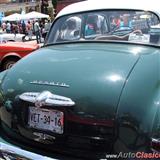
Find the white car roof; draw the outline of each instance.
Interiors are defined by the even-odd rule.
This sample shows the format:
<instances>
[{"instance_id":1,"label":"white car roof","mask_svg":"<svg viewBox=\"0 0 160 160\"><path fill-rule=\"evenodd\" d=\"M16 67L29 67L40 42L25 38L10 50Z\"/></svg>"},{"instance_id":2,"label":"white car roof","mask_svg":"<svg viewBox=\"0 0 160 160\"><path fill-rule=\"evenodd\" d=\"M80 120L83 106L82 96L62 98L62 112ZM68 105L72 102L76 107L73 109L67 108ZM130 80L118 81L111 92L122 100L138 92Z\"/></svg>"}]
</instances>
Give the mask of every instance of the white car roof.
<instances>
[{"instance_id":1,"label":"white car roof","mask_svg":"<svg viewBox=\"0 0 160 160\"><path fill-rule=\"evenodd\" d=\"M88 1L84 1L72 4L64 8L60 11L56 17L57 18L64 15L69 14L81 12L88 11L104 9L126 9L131 10L129 9L142 10L150 11L154 12L160 16L160 11L159 0L86 0Z\"/></svg>"}]
</instances>

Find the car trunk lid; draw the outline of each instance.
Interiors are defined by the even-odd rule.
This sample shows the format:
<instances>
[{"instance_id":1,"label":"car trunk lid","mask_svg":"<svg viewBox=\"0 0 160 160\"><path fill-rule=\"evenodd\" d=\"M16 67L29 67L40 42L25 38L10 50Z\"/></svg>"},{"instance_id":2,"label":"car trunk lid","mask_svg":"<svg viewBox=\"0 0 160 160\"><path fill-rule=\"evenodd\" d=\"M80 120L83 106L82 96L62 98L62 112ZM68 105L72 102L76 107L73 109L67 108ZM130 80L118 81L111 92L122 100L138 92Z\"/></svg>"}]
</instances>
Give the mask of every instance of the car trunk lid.
<instances>
[{"instance_id":1,"label":"car trunk lid","mask_svg":"<svg viewBox=\"0 0 160 160\"><path fill-rule=\"evenodd\" d=\"M71 98L75 103L74 113L79 115L83 117L91 117L101 119L109 119L114 118L118 102L123 88L128 76L138 59L139 55L136 55L133 53L135 46L129 46L125 44L116 44L116 46L113 44L77 44L69 45L65 45L49 46L48 48L44 47L37 54L36 52L20 61L10 70L7 77L8 79L7 83L3 84L3 86L8 88L7 96L13 97L24 92L41 92L45 90L49 91L54 94L63 96Z\"/></svg>"}]
</instances>

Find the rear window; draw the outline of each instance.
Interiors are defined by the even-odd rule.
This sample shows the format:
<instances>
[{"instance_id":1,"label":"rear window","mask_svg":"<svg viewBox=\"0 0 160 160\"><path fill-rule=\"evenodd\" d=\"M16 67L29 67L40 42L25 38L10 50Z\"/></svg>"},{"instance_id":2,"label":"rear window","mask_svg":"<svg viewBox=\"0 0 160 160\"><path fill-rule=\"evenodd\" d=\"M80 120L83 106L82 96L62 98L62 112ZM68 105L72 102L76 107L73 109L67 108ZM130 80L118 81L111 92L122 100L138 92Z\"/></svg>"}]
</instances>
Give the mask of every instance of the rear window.
<instances>
[{"instance_id":1,"label":"rear window","mask_svg":"<svg viewBox=\"0 0 160 160\"><path fill-rule=\"evenodd\" d=\"M47 44L51 44L67 42L78 41L88 41L86 40L93 41L125 41L137 43L152 44L159 45L160 29L160 25L159 18L153 12L139 11L130 10L132 11L118 10L106 10L104 11L95 11L69 15L64 16L57 19L52 27L49 35L46 41Z\"/></svg>"}]
</instances>

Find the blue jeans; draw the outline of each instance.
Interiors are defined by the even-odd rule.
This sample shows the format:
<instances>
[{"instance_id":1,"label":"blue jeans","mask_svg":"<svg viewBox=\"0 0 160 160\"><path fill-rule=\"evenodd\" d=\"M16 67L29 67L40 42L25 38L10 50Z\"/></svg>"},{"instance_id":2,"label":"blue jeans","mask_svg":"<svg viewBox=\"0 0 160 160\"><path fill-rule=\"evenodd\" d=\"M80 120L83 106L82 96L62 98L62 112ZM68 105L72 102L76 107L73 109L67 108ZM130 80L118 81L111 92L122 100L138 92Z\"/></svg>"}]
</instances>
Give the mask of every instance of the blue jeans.
<instances>
[{"instance_id":1,"label":"blue jeans","mask_svg":"<svg viewBox=\"0 0 160 160\"><path fill-rule=\"evenodd\" d=\"M35 32L37 43L41 43L41 35L39 31L37 31Z\"/></svg>"}]
</instances>

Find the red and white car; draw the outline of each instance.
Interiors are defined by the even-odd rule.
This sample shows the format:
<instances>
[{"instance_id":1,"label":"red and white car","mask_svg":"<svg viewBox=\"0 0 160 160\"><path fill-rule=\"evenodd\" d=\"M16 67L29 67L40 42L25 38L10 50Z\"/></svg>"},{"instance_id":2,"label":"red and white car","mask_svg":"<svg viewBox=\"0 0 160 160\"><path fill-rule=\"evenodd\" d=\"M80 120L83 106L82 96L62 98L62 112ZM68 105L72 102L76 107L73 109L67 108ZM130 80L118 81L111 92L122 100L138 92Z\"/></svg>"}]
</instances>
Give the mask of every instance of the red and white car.
<instances>
[{"instance_id":1,"label":"red and white car","mask_svg":"<svg viewBox=\"0 0 160 160\"><path fill-rule=\"evenodd\" d=\"M29 54L33 51L39 48L39 46L36 42L32 41L34 42L7 42L4 40L2 40L0 44L0 69L3 70L11 68L13 65L15 63L23 57Z\"/></svg>"}]
</instances>

